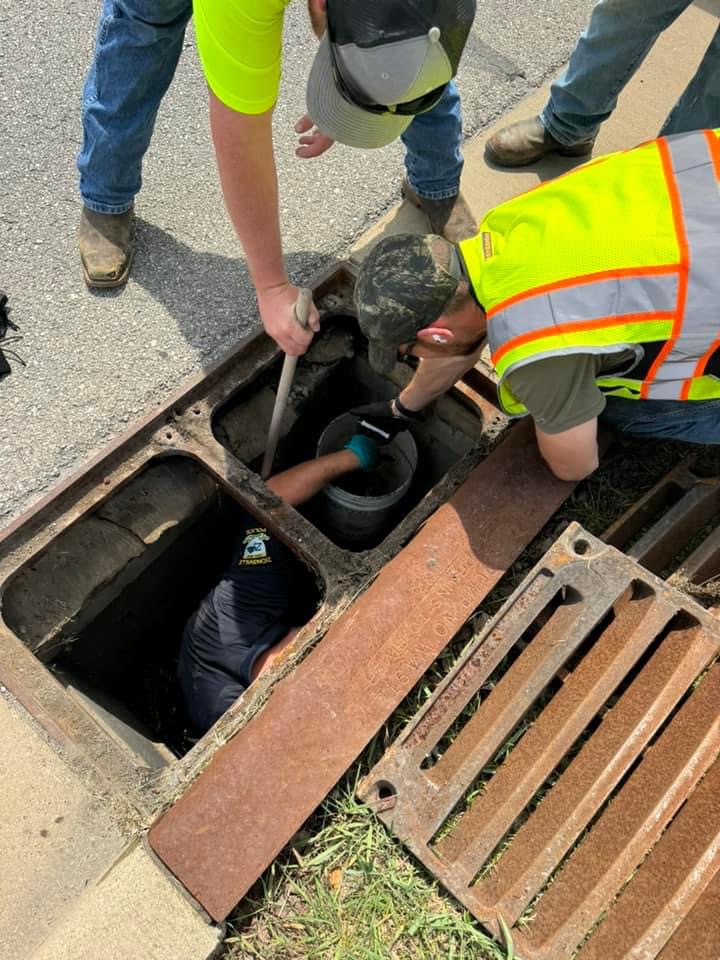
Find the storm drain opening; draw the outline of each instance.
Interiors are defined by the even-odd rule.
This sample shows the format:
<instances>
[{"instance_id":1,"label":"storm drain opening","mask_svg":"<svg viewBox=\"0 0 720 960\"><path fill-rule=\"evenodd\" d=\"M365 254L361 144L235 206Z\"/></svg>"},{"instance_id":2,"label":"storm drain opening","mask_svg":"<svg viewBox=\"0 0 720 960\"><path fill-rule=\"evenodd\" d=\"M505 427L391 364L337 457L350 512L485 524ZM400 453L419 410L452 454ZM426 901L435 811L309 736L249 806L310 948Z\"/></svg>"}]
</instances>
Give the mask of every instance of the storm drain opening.
<instances>
[{"instance_id":1,"label":"storm drain opening","mask_svg":"<svg viewBox=\"0 0 720 960\"><path fill-rule=\"evenodd\" d=\"M570 623L573 617L582 611L580 595L573 589L562 586L528 624L516 641L512 644L457 719L446 731L440 741L433 745L421 763L421 769L428 770L437 765L439 769L433 774L428 774L435 783L445 782L457 772L452 759L464 753L463 744L476 742L483 719L481 709L483 704L540 631L557 623L560 617L566 625ZM516 724L501 749L505 750L522 736L525 728L524 714L516 719ZM468 795L461 799L439 830L440 836L449 833L449 822L457 818L461 809L467 805ZM487 769L495 767L500 759L499 754L488 760ZM477 792L481 784L475 783L467 790L470 796ZM538 697L546 697L550 691L546 688L538 691ZM443 771L449 762L450 766L447 772Z\"/></svg>"},{"instance_id":2,"label":"storm drain opening","mask_svg":"<svg viewBox=\"0 0 720 960\"><path fill-rule=\"evenodd\" d=\"M182 754L192 745L187 735L188 720L177 676L177 661L184 625L228 567L247 513L198 463L187 457L173 456L152 462L89 514L72 525L18 571L3 593L1 610L6 625L45 663L75 701L91 714L103 731L130 753L138 766L159 767ZM320 604L320 590L315 576L298 558L299 588L307 602L308 620Z\"/></svg>"},{"instance_id":3,"label":"storm drain opening","mask_svg":"<svg viewBox=\"0 0 720 960\"><path fill-rule=\"evenodd\" d=\"M642 567L572 524L474 642L360 786L360 796L456 898L497 937L510 929L518 956L525 960L658 958L683 958L682 945L691 941L694 917L711 915L720 861L720 810L716 801L720 777L720 667L714 663L720 650L720 626L699 605L651 576ZM435 743L445 748L432 767L423 763ZM570 606L558 605L559 587L574 593ZM516 643L531 638L519 656L509 656ZM574 548L579 539L587 545L580 557ZM393 794L382 796L380 786L389 783ZM713 921L714 936L720 935L720 916ZM446 736L452 728L458 733L448 744Z\"/></svg>"},{"instance_id":4,"label":"storm drain opening","mask_svg":"<svg viewBox=\"0 0 720 960\"><path fill-rule=\"evenodd\" d=\"M381 516L378 521L371 502L367 511L374 516L369 524L360 506L350 506L351 519L346 523L342 493L330 500L321 494L300 510L318 528L341 547L355 551L375 548L430 490L483 438L483 421L459 401L445 397L441 411L435 409L381 453L381 467L373 473L354 476L339 486L353 497L376 499ZM353 317L335 318L298 364L283 421L273 473L314 457L334 449L328 440L331 424L353 408L396 397L400 388L391 380L377 375L368 364L365 340L358 334ZM280 361L224 404L213 419L215 437L235 456L259 473L280 373ZM334 509L339 500L342 509Z\"/></svg>"}]
</instances>

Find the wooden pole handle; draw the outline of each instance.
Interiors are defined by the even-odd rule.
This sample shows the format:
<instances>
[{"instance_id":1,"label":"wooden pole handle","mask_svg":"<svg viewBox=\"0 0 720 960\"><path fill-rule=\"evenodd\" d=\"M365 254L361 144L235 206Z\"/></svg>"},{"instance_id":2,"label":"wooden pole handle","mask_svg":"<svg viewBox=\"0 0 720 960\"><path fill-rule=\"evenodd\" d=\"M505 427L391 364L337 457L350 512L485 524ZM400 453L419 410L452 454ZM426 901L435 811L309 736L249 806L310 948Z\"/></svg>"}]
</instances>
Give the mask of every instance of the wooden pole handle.
<instances>
[{"instance_id":1,"label":"wooden pole handle","mask_svg":"<svg viewBox=\"0 0 720 960\"><path fill-rule=\"evenodd\" d=\"M261 479L266 479L270 476L279 438L281 423L285 410L297 363L298 357L285 355L271 420L266 447L261 469ZM294 307L295 319L303 327L307 330L309 323L309 315L313 303L312 292L309 288L301 288L299 295Z\"/></svg>"}]
</instances>

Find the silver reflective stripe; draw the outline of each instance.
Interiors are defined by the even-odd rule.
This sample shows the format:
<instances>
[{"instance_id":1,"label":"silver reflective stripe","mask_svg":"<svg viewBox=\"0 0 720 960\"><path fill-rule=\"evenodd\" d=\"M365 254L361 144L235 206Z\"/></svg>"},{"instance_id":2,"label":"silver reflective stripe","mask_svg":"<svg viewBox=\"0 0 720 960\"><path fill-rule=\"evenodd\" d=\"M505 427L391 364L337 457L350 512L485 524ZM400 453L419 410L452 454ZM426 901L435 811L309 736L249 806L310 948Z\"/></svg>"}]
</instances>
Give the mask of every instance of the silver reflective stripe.
<instances>
[{"instance_id":1,"label":"silver reflective stripe","mask_svg":"<svg viewBox=\"0 0 720 960\"><path fill-rule=\"evenodd\" d=\"M693 376L698 361L717 337L720 326L720 307L718 300L720 273L720 193L707 143L702 133L691 133L666 138L678 188L689 252L689 271L686 301L680 335L659 368L647 394L649 399L680 399L684 381Z\"/></svg>"},{"instance_id":2,"label":"silver reflective stripe","mask_svg":"<svg viewBox=\"0 0 720 960\"><path fill-rule=\"evenodd\" d=\"M516 337L545 328L560 327L565 324L598 320L608 317L633 316L674 310L677 302L677 273L612 278L581 283L568 287L557 289L521 300L490 318L488 326L488 339L493 353L501 346ZM572 348L567 352L578 352Z\"/></svg>"}]
</instances>

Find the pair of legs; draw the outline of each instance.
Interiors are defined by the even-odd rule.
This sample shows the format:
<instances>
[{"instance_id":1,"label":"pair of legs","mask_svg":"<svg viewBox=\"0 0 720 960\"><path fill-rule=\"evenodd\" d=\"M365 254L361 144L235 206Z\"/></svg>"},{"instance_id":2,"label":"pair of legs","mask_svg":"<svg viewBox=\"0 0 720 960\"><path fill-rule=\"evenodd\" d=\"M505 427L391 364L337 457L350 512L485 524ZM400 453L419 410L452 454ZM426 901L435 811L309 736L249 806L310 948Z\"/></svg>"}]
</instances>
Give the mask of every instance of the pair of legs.
<instances>
[{"instance_id":1,"label":"pair of legs","mask_svg":"<svg viewBox=\"0 0 720 960\"><path fill-rule=\"evenodd\" d=\"M149 145L159 106L175 73L192 7L190 0L104 0L97 31L95 53L84 87L82 113L83 141L78 160L80 191L86 211L81 228L81 246L102 241L105 232L112 242L128 238L133 201L141 187L142 160ZM462 167L460 98L455 84L451 82L439 103L429 112L416 118L402 137L406 150L406 180L415 196L441 211L450 207L458 192ZM118 282L118 277L111 277L108 286Z\"/></svg>"},{"instance_id":2,"label":"pair of legs","mask_svg":"<svg viewBox=\"0 0 720 960\"><path fill-rule=\"evenodd\" d=\"M538 118L518 123L499 132L488 143L488 158L497 163L510 165L530 162L553 150L576 155L589 152L601 124L615 109L619 95L646 57L659 35L683 13L693 0L599 0L594 7L588 27L581 35L563 75L552 86L549 100ZM660 136L720 125L720 28L718 28L694 76L663 124Z\"/></svg>"}]
</instances>

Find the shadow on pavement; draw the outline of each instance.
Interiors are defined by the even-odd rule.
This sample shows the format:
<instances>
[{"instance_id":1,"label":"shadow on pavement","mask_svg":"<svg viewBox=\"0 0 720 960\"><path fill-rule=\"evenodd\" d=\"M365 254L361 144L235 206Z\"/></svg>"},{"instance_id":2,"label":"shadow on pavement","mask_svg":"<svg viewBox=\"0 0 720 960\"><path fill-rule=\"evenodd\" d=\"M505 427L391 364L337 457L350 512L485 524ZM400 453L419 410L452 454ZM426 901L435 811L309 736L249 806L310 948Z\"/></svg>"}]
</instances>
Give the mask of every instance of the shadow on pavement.
<instances>
[{"instance_id":1,"label":"shadow on pavement","mask_svg":"<svg viewBox=\"0 0 720 960\"><path fill-rule=\"evenodd\" d=\"M248 333L248 324L259 323L254 289L239 247L237 258L196 250L176 238L169 232L139 217L136 221L135 254L131 278L168 311L188 343L205 354L214 335L221 337L235 323L242 327L242 334ZM318 268L328 261L328 256L312 251L287 254L285 260L289 276L297 283L307 281ZM123 295L123 288L105 291L92 291L96 296L115 297Z\"/></svg>"}]
</instances>

